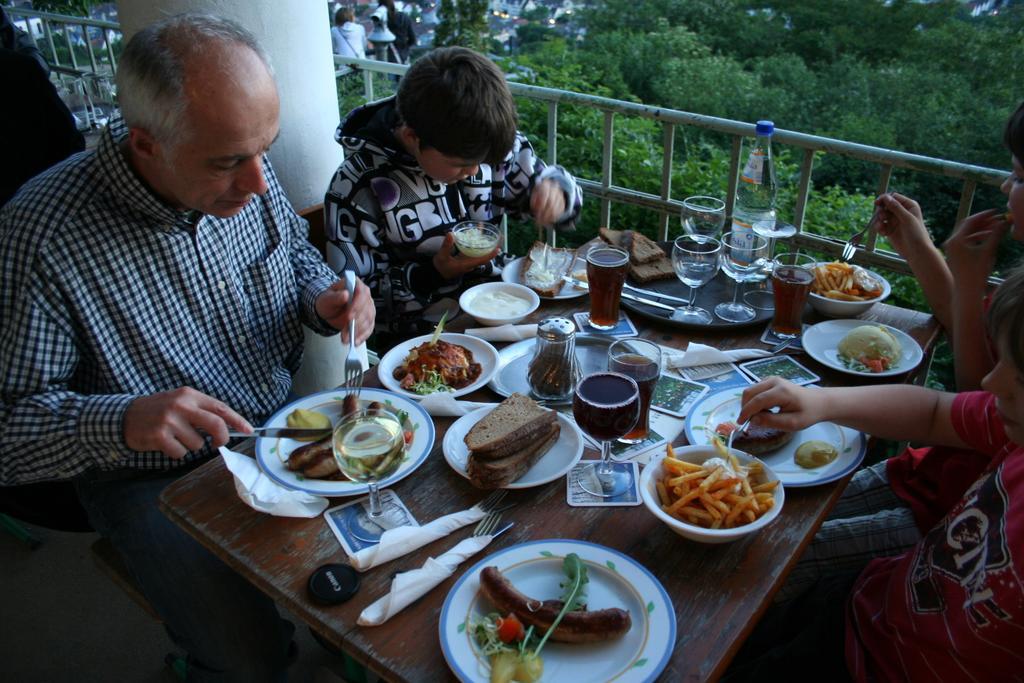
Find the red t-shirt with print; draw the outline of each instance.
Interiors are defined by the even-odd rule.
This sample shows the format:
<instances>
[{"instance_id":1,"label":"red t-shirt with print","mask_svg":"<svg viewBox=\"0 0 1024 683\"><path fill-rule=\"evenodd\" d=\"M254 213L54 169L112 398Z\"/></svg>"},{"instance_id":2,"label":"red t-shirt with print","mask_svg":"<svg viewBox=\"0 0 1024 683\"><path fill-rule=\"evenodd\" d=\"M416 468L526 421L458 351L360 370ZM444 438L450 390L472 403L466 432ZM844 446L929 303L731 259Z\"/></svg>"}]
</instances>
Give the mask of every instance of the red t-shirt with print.
<instances>
[{"instance_id":1,"label":"red t-shirt with print","mask_svg":"<svg viewBox=\"0 0 1024 683\"><path fill-rule=\"evenodd\" d=\"M988 454L966 449L940 447L906 448L903 452L887 461L886 469L890 487L911 509L918 527L923 533L935 526L960 499L967 487L978 477L991 460ZM985 297L984 307L986 312L991 304L995 289ZM997 351L986 336L990 355L995 358Z\"/></svg>"},{"instance_id":2,"label":"red t-shirt with print","mask_svg":"<svg viewBox=\"0 0 1024 683\"><path fill-rule=\"evenodd\" d=\"M1024 582L1022 578L1024 546L1024 449L1008 439L995 409L995 398L985 391L959 394L953 403L952 420L957 433L972 448L991 457L990 464L946 515L913 549L900 556L873 560L858 577L847 606L846 651L848 669L856 680L992 681L1019 678L1024 670Z\"/></svg>"}]
</instances>

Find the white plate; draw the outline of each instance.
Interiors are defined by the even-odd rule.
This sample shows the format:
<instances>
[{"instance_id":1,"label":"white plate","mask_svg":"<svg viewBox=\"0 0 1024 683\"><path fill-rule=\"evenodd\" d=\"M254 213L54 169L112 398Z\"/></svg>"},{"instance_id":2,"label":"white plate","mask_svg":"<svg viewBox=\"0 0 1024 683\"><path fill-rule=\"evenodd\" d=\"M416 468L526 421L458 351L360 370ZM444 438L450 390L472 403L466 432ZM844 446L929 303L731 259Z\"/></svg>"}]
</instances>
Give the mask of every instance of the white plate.
<instances>
[{"instance_id":1,"label":"white plate","mask_svg":"<svg viewBox=\"0 0 1024 683\"><path fill-rule=\"evenodd\" d=\"M812 326L805 330L802 337L802 343L806 352L818 362L845 373L864 377L882 377L903 374L915 368L923 358L923 351L914 339L902 331L887 325L866 320L845 319L822 322ZM901 346L901 355L894 366L888 370L878 373L857 371L846 367L839 358L837 347L841 340L853 329L865 325L876 325L890 331L897 339Z\"/></svg>"},{"instance_id":2,"label":"white plate","mask_svg":"<svg viewBox=\"0 0 1024 683\"><path fill-rule=\"evenodd\" d=\"M306 443L292 439L282 438L257 438L255 450L256 459L260 467L271 479L287 488L324 496L348 496L361 495L368 492L368 486L346 480L324 480L303 478L301 473L288 470L285 464L290 453ZM422 464L433 447L435 433L432 419L418 403L385 390L364 387L360 393L360 398L364 403L378 401L395 410L401 410L409 415L403 426L413 432L413 439L406 449L406 457L395 473L380 483L381 489L399 481L410 474ZM333 423L337 423L342 414L342 404L345 392L342 388L312 394L288 404L268 419L264 427L285 427L288 414L298 408L319 411L331 418Z\"/></svg>"},{"instance_id":3,"label":"white plate","mask_svg":"<svg viewBox=\"0 0 1024 683\"><path fill-rule=\"evenodd\" d=\"M519 257L508 263L503 267L501 275L502 280L507 283L524 284L521 278L525 257ZM541 299L553 300L578 298L587 295L588 291L584 289L580 289L568 283L564 283L559 293L554 296L546 296L540 295ZM577 257L570 271L570 275L574 272L585 267L585 262Z\"/></svg>"},{"instance_id":4,"label":"white plate","mask_svg":"<svg viewBox=\"0 0 1024 683\"><path fill-rule=\"evenodd\" d=\"M865 435L855 430L829 422L822 422L797 432L791 441L774 452L754 456L766 463L786 487L801 487L818 485L837 480L859 466L865 455L867 443ZM691 445L711 445L715 428L722 422L735 421L739 414L744 386L729 388L704 397L695 404L686 420L685 431L687 439ZM810 440L821 440L835 445L839 453L835 461L819 468L805 469L794 462L795 452L799 445Z\"/></svg>"},{"instance_id":5,"label":"white plate","mask_svg":"<svg viewBox=\"0 0 1024 683\"><path fill-rule=\"evenodd\" d=\"M620 639L593 643L560 643L548 640L541 655L544 662L543 683L570 680L592 682L636 683L655 680L665 667L675 647L676 623L674 608L663 586L649 571L628 556L603 546L574 540L552 539L515 545L488 556L467 571L451 589L444 603L439 623L439 637L445 659L457 678L464 682L485 682L489 680L489 661L476 645L469 628L469 622L479 620L493 609L479 591L479 574L485 566L496 566L524 594L537 599L556 599L561 595L560 582L564 580L562 565L565 555L575 552L585 564L588 572L587 603L590 610L618 607L630 611L632 628Z\"/></svg>"},{"instance_id":6,"label":"white plate","mask_svg":"<svg viewBox=\"0 0 1024 683\"><path fill-rule=\"evenodd\" d=\"M565 415L559 413L557 416L561 424L561 430L557 440L544 456L517 480L503 487L509 489L519 489L532 487L547 483L563 476L580 460L584 449L583 437L577 425ZM468 451L463 438L473 426L494 408L484 407L461 417L451 425L443 440L443 452L448 463L457 473L467 478Z\"/></svg>"},{"instance_id":7,"label":"white plate","mask_svg":"<svg viewBox=\"0 0 1024 683\"><path fill-rule=\"evenodd\" d=\"M465 395L486 385L498 368L499 358L497 350L489 343L478 338L462 334L442 333L440 339L449 343L460 345L472 352L474 361L481 365L481 375L472 383L450 393L454 397ZM398 381L393 376L393 371L402 364L412 348L430 340L433 336L428 334L405 341L391 348L378 363L378 378L385 387L396 393L419 401L423 396L401 388Z\"/></svg>"}]
</instances>

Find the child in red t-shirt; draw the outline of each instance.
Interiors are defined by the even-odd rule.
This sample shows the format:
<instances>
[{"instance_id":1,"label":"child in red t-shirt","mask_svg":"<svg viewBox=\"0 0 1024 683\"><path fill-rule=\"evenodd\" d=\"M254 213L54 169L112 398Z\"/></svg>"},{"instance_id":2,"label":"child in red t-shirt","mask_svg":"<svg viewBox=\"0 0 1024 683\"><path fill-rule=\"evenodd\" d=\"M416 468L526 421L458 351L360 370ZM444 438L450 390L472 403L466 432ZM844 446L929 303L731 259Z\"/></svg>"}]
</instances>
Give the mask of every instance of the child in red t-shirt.
<instances>
[{"instance_id":1,"label":"child in red t-shirt","mask_svg":"<svg viewBox=\"0 0 1024 683\"><path fill-rule=\"evenodd\" d=\"M982 381L983 391L955 395L907 385L873 386L812 390L773 378L745 390L739 422L753 416L755 423L791 431L829 420L885 438L906 439L958 448L969 448L988 457L988 465L944 517L905 554L872 560L855 578L836 581L829 575L810 595L782 608L783 620L770 613L738 656L727 678L738 681L771 670L791 673L795 667L834 678L845 674L859 681L886 680L995 681L1019 678L1024 666L1024 449L1024 396L1024 268L1011 275L996 293L986 319L999 359Z\"/></svg>"}]
</instances>

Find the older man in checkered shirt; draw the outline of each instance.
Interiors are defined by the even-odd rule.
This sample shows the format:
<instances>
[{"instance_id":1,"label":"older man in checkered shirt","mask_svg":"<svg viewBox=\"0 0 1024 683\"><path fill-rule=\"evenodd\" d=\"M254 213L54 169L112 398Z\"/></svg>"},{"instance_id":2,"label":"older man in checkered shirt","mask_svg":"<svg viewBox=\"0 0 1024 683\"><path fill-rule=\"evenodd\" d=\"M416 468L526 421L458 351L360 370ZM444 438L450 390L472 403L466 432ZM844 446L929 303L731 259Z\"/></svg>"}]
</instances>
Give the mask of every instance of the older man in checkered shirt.
<instances>
[{"instance_id":1,"label":"older man in checkered shirt","mask_svg":"<svg viewBox=\"0 0 1024 683\"><path fill-rule=\"evenodd\" d=\"M228 441L228 430L247 431L284 403L302 354L302 323L325 335L346 329L349 319L356 319L358 344L373 330L374 309L367 288L360 283L353 300L307 239L307 226L291 209L265 155L279 131L279 97L267 57L250 34L231 22L202 15L182 15L154 24L133 37L123 54L118 79L123 119L111 123L96 151L76 155L30 181L0 213L0 379L4 404L0 413L0 485L72 479L95 528L113 541L175 639L190 655L189 677L199 680L284 680L292 626L279 618L273 603L162 516L156 498L165 485Z\"/></svg>"}]
</instances>

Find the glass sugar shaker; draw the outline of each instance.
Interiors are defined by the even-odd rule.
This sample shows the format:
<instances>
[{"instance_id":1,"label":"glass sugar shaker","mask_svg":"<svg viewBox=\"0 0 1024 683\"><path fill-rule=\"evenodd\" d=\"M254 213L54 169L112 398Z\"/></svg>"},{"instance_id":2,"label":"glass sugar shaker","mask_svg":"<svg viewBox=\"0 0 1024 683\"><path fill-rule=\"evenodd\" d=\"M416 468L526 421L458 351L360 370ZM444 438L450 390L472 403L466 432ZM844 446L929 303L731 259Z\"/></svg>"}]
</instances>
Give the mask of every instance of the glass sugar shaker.
<instances>
[{"instance_id":1,"label":"glass sugar shaker","mask_svg":"<svg viewBox=\"0 0 1024 683\"><path fill-rule=\"evenodd\" d=\"M580 368L575 353L575 325L567 318L549 318L538 323L535 351L528 368L528 381L533 395L536 399L561 401L571 397L581 374Z\"/></svg>"}]
</instances>

